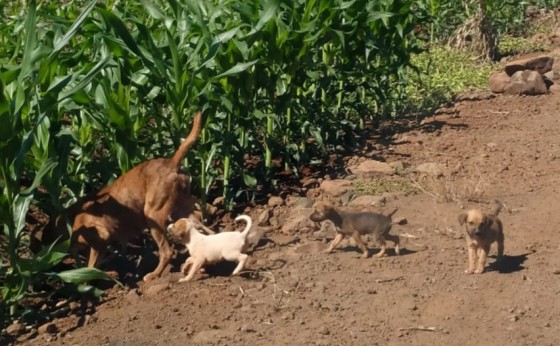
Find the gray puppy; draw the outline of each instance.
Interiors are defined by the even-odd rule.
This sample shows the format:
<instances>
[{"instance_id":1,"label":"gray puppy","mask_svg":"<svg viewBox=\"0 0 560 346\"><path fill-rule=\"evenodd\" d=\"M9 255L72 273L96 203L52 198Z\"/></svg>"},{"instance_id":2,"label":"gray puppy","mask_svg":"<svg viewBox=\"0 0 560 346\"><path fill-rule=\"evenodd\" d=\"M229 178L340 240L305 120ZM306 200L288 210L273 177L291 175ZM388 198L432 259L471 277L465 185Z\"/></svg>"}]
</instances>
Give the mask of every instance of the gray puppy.
<instances>
[{"instance_id":1,"label":"gray puppy","mask_svg":"<svg viewBox=\"0 0 560 346\"><path fill-rule=\"evenodd\" d=\"M398 256L400 253L399 245L400 241L398 236L389 233L392 227L392 221L391 216L398 210L396 209L387 215L378 214L373 212L346 212L339 209L327 202L317 202L314 207L314 211L310 216L310 220L317 222L328 220L334 223L337 232L336 236L327 250L327 253L331 253L345 236L351 236L363 252L363 257L367 258L369 254L368 249L360 235L368 234L372 235L381 248L380 252L376 254L377 258L385 255L387 246L385 240L390 240L395 243L395 252Z\"/></svg>"}]
</instances>

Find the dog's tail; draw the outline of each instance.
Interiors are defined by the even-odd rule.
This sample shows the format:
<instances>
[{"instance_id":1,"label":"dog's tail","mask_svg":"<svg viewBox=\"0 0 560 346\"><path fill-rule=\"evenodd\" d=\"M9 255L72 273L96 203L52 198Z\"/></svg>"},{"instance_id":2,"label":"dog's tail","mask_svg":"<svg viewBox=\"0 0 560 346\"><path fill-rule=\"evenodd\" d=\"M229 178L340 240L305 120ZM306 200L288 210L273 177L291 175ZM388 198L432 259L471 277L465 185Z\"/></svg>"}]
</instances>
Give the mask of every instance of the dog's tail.
<instances>
[{"instance_id":1,"label":"dog's tail","mask_svg":"<svg viewBox=\"0 0 560 346\"><path fill-rule=\"evenodd\" d=\"M245 240L247 237L252 227L252 222L251 218L247 215L239 215L233 220L235 221L244 220L246 223L245 229L241 232Z\"/></svg>"},{"instance_id":2,"label":"dog's tail","mask_svg":"<svg viewBox=\"0 0 560 346\"><path fill-rule=\"evenodd\" d=\"M175 153L171 159L173 165L179 169L182 161L186 155L188 151L196 141L200 135L202 128L201 113L199 110L194 116L192 128L188 135L178 148Z\"/></svg>"},{"instance_id":3,"label":"dog's tail","mask_svg":"<svg viewBox=\"0 0 560 346\"><path fill-rule=\"evenodd\" d=\"M496 204L493 210L489 215L498 216L503 207L503 203L502 202L498 200L494 200L495 204Z\"/></svg>"},{"instance_id":4,"label":"dog's tail","mask_svg":"<svg viewBox=\"0 0 560 346\"><path fill-rule=\"evenodd\" d=\"M387 214L385 215L390 218L398 211L398 208L395 208L394 210Z\"/></svg>"}]
</instances>

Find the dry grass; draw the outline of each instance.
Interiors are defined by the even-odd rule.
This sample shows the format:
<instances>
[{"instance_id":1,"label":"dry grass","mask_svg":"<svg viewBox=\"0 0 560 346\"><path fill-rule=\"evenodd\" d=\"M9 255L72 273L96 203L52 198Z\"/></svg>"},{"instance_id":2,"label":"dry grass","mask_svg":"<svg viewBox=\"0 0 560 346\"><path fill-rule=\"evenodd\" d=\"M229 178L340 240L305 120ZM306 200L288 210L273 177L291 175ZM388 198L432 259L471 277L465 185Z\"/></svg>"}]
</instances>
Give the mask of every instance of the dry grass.
<instances>
[{"instance_id":1,"label":"dry grass","mask_svg":"<svg viewBox=\"0 0 560 346\"><path fill-rule=\"evenodd\" d=\"M380 195L384 193L401 192L405 193L407 195L415 194L420 191L417 186L409 181L405 180L391 180L379 178L372 179L363 179L354 181L354 186L356 190L359 194L368 195Z\"/></svg>"},{"instance_id":2,"label":"dry grass","mask_svg":"<svg viewBox=\"0 0 560 346\"><path fill-rule=\"evenodd\" d=\"M447 176L440 177L428 176L418 179L411 178L412 184L424 193L432 197L437 202L455 202L462 209L467 202L480 202L484 200L486 188L488 184L478 169L476 174L469 174L467 178L454 180L454 178Z\"/></svg>"}]
</instances>

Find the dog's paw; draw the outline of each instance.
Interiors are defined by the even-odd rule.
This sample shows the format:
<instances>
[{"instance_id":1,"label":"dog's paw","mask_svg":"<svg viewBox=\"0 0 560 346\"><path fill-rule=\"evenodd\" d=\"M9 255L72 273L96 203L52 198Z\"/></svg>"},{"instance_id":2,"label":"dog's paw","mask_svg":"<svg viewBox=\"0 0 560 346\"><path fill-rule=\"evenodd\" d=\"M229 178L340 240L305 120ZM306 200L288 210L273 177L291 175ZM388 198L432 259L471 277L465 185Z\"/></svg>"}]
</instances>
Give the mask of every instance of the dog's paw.
<instances>
[{"instance_id":1,"label":"dog's paw","mask_svg":"<svg viewBox=\"0 0 560 346\"><path fill-rule=\"evenodd\" d=\"M323 252L326 254L330 254L334 251L331 249L325 249Z\"/></svg>"},{"instance_id":2,"label":"dog's paw","mask_svg":"<svg viewBox=\"0 0 560 346\"><path fill-rule=\"evenodd\" d=\"M469 274L473 274L474 270L470 269L468 269L464 271L464 273Z\"/></svg>"},{"instance_id":3,"label":"dog's paw","mask_svg":"<svg viewBox=\"0 0 560 346\"><path fill-rule=\"evenodd\" d=\"M146 282L151 281L157 278L158 276L158 275L152 272L153 273L149 273L144 276L143 281Z\"/></svg>"},{"instance_id":4,"label":"dog's paw","mask_svg":"<svg viewBox=\"0 0 560 346\"><path fill-rule=\"evenodd\" d=\"M480 274L484 272L484 269L479 268L475 270L474 271L475 274Z\"/></svg>"},{"instance_id":5,"label":"dog's paw","mask_svg":"<svg viewBox=\"0 0 560 346\"><path fill-rule=\"evenodd\" d=\"M179 278L178 282L181 283L185 282L190 281L191 278L187 277L184 277L180 279Z\"/></svg>"}]
</instances>

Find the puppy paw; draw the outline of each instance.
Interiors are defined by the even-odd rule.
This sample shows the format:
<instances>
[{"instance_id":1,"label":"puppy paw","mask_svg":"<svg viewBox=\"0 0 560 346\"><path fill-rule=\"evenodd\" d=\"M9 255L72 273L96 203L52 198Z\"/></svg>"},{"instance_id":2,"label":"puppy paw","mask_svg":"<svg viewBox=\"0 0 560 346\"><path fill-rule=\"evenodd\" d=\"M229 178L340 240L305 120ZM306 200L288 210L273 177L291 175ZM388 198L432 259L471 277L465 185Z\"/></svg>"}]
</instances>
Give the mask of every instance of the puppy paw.
<instances>
[{"instance_id":1,"label":"puppy paw","mask_svg":"<svg viewBox=\"0 0 560 346\"><path fill-rule=\"evenodd\" d=\"M480 274L484 272L484 269L479 268L475 270L474 271L475 274Z\"/></svg>"},{"instance_id":2,"label":"puppy paw","mask_svg":"<svg viewBox=\"0 0 560 346\"><path fill-rule=\"evenodd\" d=\"M334 251L331 249L327 249L323 251L325 254L330 254Z\"/></svg>"},{"instance_id":3,"label":"puppy paw","mask_svg":"<svg viewBox=\"0 0 560 346\"><path fill-rule=\"evenodd\" d=\"M180 279L179 278L178 282L181 283L185 282L190 281L190 278L188 277L184 277Z\"/></svg>"},{"instance_id":4,"label":"puppy paw","mask_svg":"<svg viewBox=\"0 0 560 346\"><path fill-rule=\"evenodd\" d=\"M464 271L464 273L469 274L473 274L474 270L470 269L468 269Z\"/></svg>"},{"instance_id":5,"label":"puppy paw","mask_svg":"<svg viewBox=\"0 0 560 346\"><path fill-rule=\"evenodd\" d=\"M158 275L152 272L153 273L149 273L144 276L143 281L146 282L151 281L157 278L158 276Z\"/></svg>"}]
</instances>

